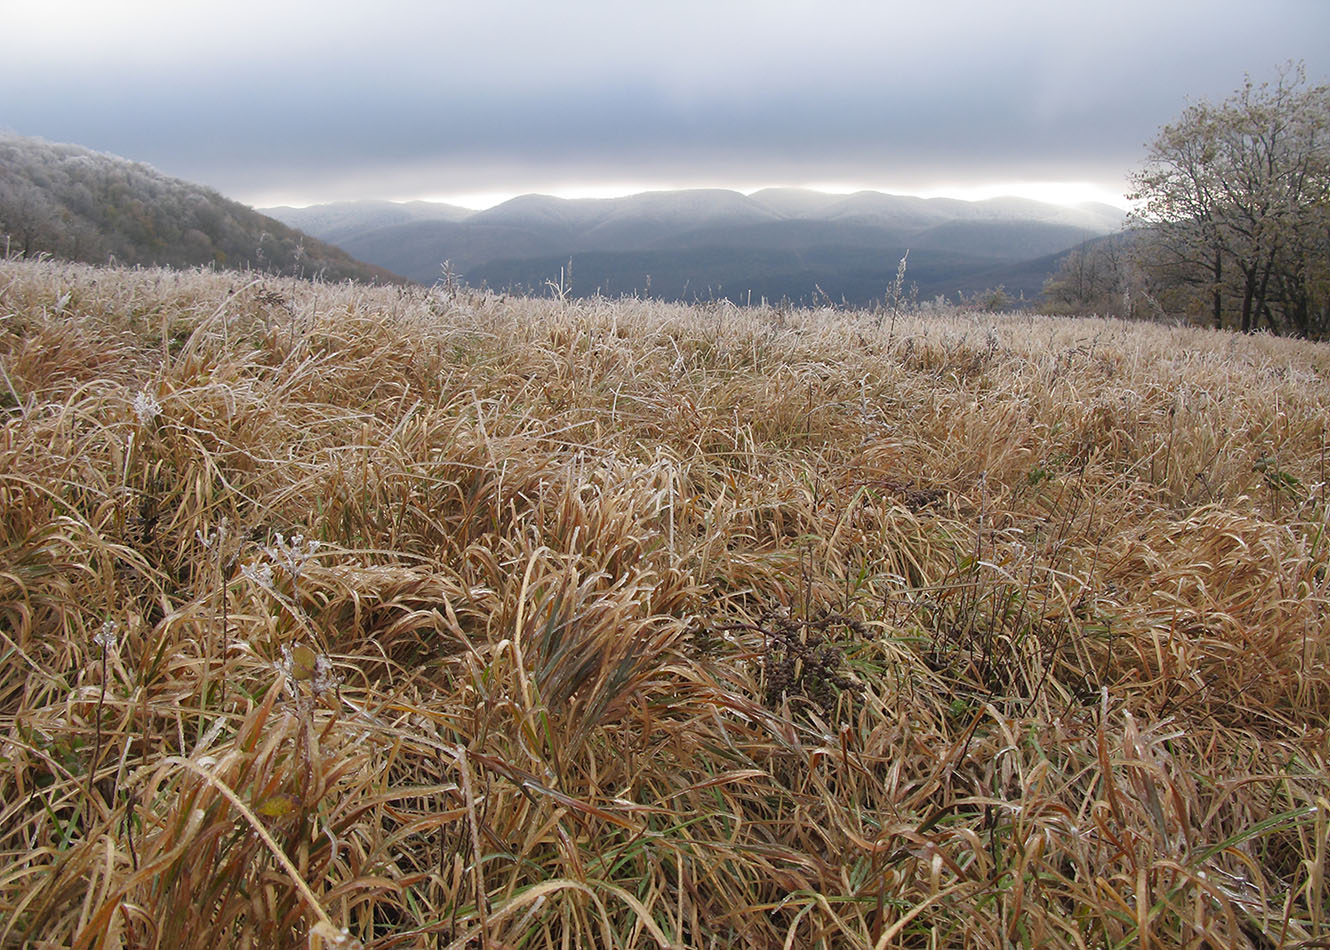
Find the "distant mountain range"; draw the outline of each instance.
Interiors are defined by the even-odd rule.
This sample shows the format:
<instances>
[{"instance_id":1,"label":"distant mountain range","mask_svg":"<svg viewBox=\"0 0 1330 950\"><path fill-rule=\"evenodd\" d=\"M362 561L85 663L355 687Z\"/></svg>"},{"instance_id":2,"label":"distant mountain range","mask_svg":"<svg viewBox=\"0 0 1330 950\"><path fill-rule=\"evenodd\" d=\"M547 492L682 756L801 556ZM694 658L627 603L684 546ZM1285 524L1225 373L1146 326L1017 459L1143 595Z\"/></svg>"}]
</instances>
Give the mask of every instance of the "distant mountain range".
<instances>
[{"instance_id":1,"label":"distant mountain range","mask_svg":"<svg viewBox=\"0 0 1330 950\"><path fill-rule=\"evenodd\" d=\"M184 267L210 265L335 280L353 279L368 282L403 282L402 278L386 269L357 261L345 251L196 184L167 176L146 165L73 145L57 144L0 131L0 252L32 257L40 253L74 261Z\"/></svg>"},{"instance_id":2,"label":"distant mountain range","mask_svg":"<svg viewBox=\"0 0 1330 950\"><path fill-rule=\"evenodd\" d=\"M1002 285L1010 297L1036 297L1061 256L1084 241L1119 230L1125 212L1106 205L1059 206L1012 197L973 202L888 195L870 191L841 196L799 189L769 189L749 195L718 189L644 193L623 198L570 200L529 194L480 212L438 203L370 201L256 211L201 186L166 176L146 165L81 148L0 132L0 253L53 256L96 263L244 267L273 273L386 282L410 279L429 285L441 277L445 261L454 275L471 284L540 294L560 279L575 294L638 295L680 300L717 299L867 304L883 297L908 249L907 285L922 299L975 293Z\"/></svg>"},{"instance_id":3,"label":"distant mountain range","mask_svg":"<svg viewBox=\"0 0 1330 950\"><path fill-rule=\"evenodd\" d=\"M615 199L563 199L539 195L521 196L481 212L435 203L350 202L301 208L264 208L267 214L346 249L350 254L426 284L441 277L444 261L469 284L543 293L548 281L570 280L573 294L637 294L669 299L793 300L863 304L881 298L895 276L899 260L909 250L907 282L924 299L1003 286L1011 296L1034 297L1056 265L1057 256L1084 241L1119 229L1126 212L1101 203L1067 207L1011 197L974 202L862 192L846 196L796 189L768 189L751 195L715 189L646 193Z\"/></svg>"}]
</instances>

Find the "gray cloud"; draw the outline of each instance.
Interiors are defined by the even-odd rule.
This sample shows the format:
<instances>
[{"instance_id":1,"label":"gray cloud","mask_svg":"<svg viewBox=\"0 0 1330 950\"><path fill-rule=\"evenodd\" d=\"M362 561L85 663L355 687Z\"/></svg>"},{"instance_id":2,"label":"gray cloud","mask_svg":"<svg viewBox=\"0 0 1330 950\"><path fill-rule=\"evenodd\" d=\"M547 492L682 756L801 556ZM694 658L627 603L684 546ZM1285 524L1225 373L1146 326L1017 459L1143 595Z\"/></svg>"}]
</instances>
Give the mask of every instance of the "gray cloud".
<instances>
[{"instance_id":1,"label":"gray cloud","mask_svg":"<svg viewBox=\"0 0 1330 950\"><path fill-rule=\"evenodd\" d=\"M600 1L545 6L517 0L482 5L429 3L240 5L225 22L203 17L199 5L144 2L109 5L50 2L22 13L12 27L23 39L0 94L0 122L21 132L117 152L248 200L314 200L532 188L602 181L728 185L828 181L913 187L1023 180L1080 180L1119 184L1156 130L1193 98L1222 98L1242 81L1244 70L1265 78L1284 60L1304 58L1314 79L1327 78L1330 5L1320 0L1268 0L1256 29L1247 1L1124 2L1091 11L1078 4L939 2L920 12L904 4L679 0L665 9Z\"/></svg>"}]
</instances>

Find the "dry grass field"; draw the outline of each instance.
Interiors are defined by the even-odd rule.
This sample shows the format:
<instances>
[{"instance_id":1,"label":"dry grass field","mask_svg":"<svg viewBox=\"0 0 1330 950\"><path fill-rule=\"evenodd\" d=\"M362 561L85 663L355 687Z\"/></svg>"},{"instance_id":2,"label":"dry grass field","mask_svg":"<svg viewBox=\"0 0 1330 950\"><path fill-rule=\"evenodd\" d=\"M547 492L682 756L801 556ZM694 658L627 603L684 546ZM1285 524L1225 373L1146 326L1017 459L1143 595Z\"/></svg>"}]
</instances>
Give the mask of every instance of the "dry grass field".
<instances>
[{"instance_id":1,"label":"dry grass field","mask_svg":"<svg viewBox=\"0 0 1330 950\"><path fill-rule=\"evenodd\" d=\"M478 292L334 286L232 274L112 270L5 260L0 280L0 946L105 948L1052 947L1312 948L1330 946L1329 545L1326 503L1330 346L1119 322L975 313L900 315L502 297Z\"/></svg>"}]
</instances>

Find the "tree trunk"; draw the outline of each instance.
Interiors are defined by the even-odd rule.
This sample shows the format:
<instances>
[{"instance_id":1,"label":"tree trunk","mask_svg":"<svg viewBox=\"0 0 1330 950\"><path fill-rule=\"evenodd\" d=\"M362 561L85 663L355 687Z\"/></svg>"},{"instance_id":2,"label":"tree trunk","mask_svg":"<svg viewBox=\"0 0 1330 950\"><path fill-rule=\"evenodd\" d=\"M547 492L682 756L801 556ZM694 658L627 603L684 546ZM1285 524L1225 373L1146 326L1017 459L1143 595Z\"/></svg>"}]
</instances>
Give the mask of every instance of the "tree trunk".
<instances>
[{"instance_id":1,"label":"tree trunk","mask_svg":"<svg viewBox=\"0 0 1330 950\"><path fill-rule=\"evenodd\" d=\"M1268 303L1268 294L1270 281L1276 258L1276 250L1272 249L1268 256L1258 285L1255 290L1255 296L1254 305L1256 312L1265 314L1269 320L1272 332L1278 334L1282 332L1280 328L1275 325Z\"/></svg>"},{"instance_id":2,"label":"tree trunk","mask_svg":"<svg viewBox=\"0 0 1330 950\"><path fill-rule=\"evenodd\" d=\"M1244 286L1240 328L1243 333L1250 333L1254 328L1254 317L1259 315L1254 313L1255 285L1255 274L1253 269L1241 267L1244 277Z\"/></svg>"},{"instance_id":3,"label":"tree trunk","mask_svg":"<svg viewBox=\"0 0 1330 950\"><path fill-rule=\"evenodd\" d=\"M1304 296L1299 298L1291 309L1295 335L1302 338L1310 337L1310 314L1309 301Z\"/></svg>"},{"instance_id":4,"label":"tree trunk","mask_svg":"<svg viewBox=\"0 0 1330 950\"><path fill-rule=\"evenodd\" d=\"M1259 316L1263 316L1271 332L1276 335L1282 335L1281 329L1275 320L1272 312L1268 304L1260 304Z\"/></svg>"}]
</instances>

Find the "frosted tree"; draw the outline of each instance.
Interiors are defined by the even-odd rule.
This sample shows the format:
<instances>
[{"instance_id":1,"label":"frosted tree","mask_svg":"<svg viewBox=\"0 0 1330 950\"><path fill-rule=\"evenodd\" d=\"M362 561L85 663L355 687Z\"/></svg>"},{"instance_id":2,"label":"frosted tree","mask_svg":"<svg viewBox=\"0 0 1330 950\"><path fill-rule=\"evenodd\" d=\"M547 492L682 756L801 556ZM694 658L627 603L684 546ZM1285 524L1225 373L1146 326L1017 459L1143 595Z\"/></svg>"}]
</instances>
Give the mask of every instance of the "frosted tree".
<instances>
[{"instance_id":1,"label":"frosted tree","mask_svg":"<svg viewBox=\"0 0 1330 950\"><path fill-rule=\"evenodd\" d=\"M1176 122L1165 127L1150 148L1144 167L1133 175L1136 188L1132 197L1142 203L1135 222L1148 230L1143 261L1162 281L1191 286L1216 327L1235 326L1245 332L1264 327L1276 332L1323 337L1330 329L1330 303L1325 288L1330 239L1330 86L1308 86L1302 66L1285 68L1274 83L1255 84L1249 79L1230 99L1218 104L1202 102L1189 106Z\"/></svg>"}]
</instances>

